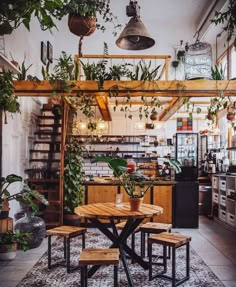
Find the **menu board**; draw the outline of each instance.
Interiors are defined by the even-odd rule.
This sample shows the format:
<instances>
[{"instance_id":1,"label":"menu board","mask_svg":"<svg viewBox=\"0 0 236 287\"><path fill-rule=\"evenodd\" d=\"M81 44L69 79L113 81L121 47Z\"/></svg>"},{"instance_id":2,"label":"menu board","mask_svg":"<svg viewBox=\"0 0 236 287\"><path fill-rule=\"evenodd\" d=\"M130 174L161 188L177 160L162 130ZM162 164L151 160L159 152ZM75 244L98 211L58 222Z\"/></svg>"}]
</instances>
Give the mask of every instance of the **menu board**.
<instances>
[{"instance_id":1,"label":"menu board","mask_svg":"<svg viewBox=\"0 0 236 287\"><path fill-rule=\"evenodd\" d=\"M188 117L189 118L177 118L177 131L192 131L193 129L193 123L192 118Z\"/></svg>"}]
</instances>

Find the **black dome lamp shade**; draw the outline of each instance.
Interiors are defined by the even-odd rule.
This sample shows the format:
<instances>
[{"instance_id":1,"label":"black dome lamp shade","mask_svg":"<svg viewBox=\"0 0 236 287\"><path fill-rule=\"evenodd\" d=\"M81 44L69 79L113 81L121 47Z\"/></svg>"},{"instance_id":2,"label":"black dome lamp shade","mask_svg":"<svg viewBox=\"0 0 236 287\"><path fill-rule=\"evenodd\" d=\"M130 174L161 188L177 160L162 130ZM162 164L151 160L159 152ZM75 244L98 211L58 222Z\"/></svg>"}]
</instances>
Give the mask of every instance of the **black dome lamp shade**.
<instances>
[{"instance_id":1,"label":"black dome lamp shade","mask_svg":"<svg viewBox=\"0 0 236 287\"><path fill-rule=\"evenodd\" d=\"M137 3L137 1L130 1L130 3L126 8L126 13L128 17L132 17L116 41L116 45L121 48L123 49L130 50L142 50L147 49L151 47L155 44L155 40L151 38L151 37L145 26L141 20L140 17L140 7Z\"/></svg>"}]
</instances>

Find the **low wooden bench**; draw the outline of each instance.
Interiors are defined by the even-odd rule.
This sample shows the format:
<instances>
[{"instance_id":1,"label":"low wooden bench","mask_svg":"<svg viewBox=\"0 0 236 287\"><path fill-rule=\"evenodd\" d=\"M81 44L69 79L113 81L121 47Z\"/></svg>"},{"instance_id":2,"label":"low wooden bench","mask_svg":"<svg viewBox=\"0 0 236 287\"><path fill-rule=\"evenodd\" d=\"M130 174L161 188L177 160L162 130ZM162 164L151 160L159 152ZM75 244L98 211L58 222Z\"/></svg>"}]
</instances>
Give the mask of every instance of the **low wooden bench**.
<instances>
[{"instance_id":1,"label":"low wooden bench","mask_svg":"<svg viewBox=\"0 0 236 287\"><path fill-rule=\"evenodd\" d=\"M99 249L85 249L81 252L80 256L79 265L81 269L81 287L87 287L88 285L88 265L114 265L114 287L118 287L118 276L119 254L119 249L117 248L113 248L107 249L101 248Z\"/></svg>"},{"instance_id":2,"label":"low wooden bench","mask_svg":"<svg viewBox=\"0 0 236 287\"><path fill-rule=\"evenodd\" d=\"M149 238L150 234L159 234L163 232L171 232L172 225L167 223L166 223L148 222L141 225L140 225L139 229L141 233L141 255L144 259L145 255L145 247L146 233Z\"/></svg>"},{"instance_id":3,"label":"low wooden bench","mask_svg":"<svg viewBox=\"0 0 236 287\"><path fill-rule=\"evenodd\" d=\"M150 266L149 273L149 280L151 280L158 277L161 278L168 279L166 280L171 280L172 284L172 287L178 286L189 279L190 263L189 246L190 240L191 242L191 237L175 233L164 232L159 234L155 235L149 237L148 241L149 261ZM152 259L152 245L155 244L159 244L163 246L164 247L163 262L164 270L153 276L152 273L153 264ZM186 275L184 278L180 279L176 279L176 249L183 246L186 246ZM170 247L172 250L172 276L168 276L163 273L167 273L167 247Z\"/></svg>"},{"instance_id":4,"label":"low wooden bench","mask_svg":"<svg viewBox=\"0 0 236 287\"><path fill-rule=\"evenodd\" d=\"M82 227L72 226L60 226L47 230L48 240L48 269L52 269L51 258L51 236L60 236L64 238L64 260L66 260L66 264L67 272L69 273L71 272L70 261L70 239L78 236L82 236L82 247L84 250L85 246L85 234L87 231L87 229Z\"/></svg>"}]
</instances>

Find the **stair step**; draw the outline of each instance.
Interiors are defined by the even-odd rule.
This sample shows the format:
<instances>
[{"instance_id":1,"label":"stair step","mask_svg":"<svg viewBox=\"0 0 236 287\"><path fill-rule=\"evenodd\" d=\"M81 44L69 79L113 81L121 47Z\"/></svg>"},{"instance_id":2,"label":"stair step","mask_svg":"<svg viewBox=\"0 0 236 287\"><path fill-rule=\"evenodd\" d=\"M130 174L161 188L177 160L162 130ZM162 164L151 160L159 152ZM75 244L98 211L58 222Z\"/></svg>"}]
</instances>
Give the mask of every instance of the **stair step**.
<instances>
[{"instance_id":1,"label":"stair step","mask_svg":"<svg viewBox=\"0 0 236 287\"><path fill-rule=\"evenodd\" d=\"M33 144L45 144L43 143L48 144L59 144L62 142L58 141L54 141L56 140L52 141L46 140L48 141L44 140L37 140L33 142L35 143Z\"/></svg>"},{"instance_id":2,"label":"stair step","mask_svg":"<svg viewBox=\"0 0 236 287\"><path fill-rule=\"evenodd\" d=\"M50 115L45 116L47 115L40 115L39 114L38 119L51 119L56 120L54 119L61 120L61 116L60 118L58 117L56 117L53 115L48 116Z\"/></svg>"},{"instance_id":3,"label":"stair step","mask_svg":"<svg viewBox=\"0 0 236 287\"><path fill-rule=\"evenodd\" d=\"M42 193L56 193L60 192L57 190L51 189L53 190L46 190L42 189L38 190L37 188L37 192ZM51 202L51 201L50 200L50 202Z\"/></svg>"},{"instance_id":4,"label":"stair step","mask_svg":"<svg viewBox=\"0 0 236 287\"><path fill-rule=\"evenodd\" d=\"M26 182L31 183L59 183L60 180L58 179L43 179L45 178L41 179L34 179L30 178L26 180L28 181Z\"/></svg>"},{"instance_id":5,"label":"stair step","mask_svg":"<svg viewBox=\"0 0 236 287\"><path fill-rule=\"evenodd\" d=\"M36 135L47 135L54 136L52 135L57 136L61 136L61 133L57 133L49 131L37 131L33 133Z\"/></svg>"},{"instance_id":6,"label":"stair step","mask_svg":"<svg viewBox=\"0 0 236 287\"><path fill-rule=\"evenodd\" d=\"M31 153L60 153L60 151L56 151L46 150L35 150L31 149L30 152Z\"/></svg>"},{"instance_id":7,"label":"stair step","mask_svg":"<svg viewBox=\"0 0 236 287\"><path fill-rule=\"evenodd\" d=\"M38 124L38 127L53 127L51 128L56 127L60 127L63 125L59 124Z\"/></svg>"},{"instance_id":8,"label":"stair step","mask_svg":"<svg viewBox=\"0 0 236 287\"><path fill-rule=\"evenodd\" d=\"M30 159L29 162L49 162L47 161L54 162L60 162L60 159Z\"/></svg>"}]
</instances>

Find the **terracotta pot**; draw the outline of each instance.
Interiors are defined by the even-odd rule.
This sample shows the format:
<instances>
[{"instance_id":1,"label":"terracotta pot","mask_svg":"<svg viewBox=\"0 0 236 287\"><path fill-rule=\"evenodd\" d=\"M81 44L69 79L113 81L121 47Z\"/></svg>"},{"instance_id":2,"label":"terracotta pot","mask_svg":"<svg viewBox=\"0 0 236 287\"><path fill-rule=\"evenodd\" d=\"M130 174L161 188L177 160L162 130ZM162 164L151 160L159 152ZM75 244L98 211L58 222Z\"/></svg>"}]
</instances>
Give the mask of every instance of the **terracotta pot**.
<instances>
[{"instance_id":1,"label":"terracotta pot","mask_svg":"<svg viewBox=\"0 0 236 287\"><path fill-rule=\"evenodd\" d=\"M227 120L231 120L230 121L234 120L235 116L234 113L229 112L228 114L227 112Z\"/></svg>"},{"instance_id":2,"label":"terracotta pot","mask_svg":"<svg viewBox=\"0 0 236 287\"><path fill-rule=\"evenodd\" d=\"M211 114L209 113L208 112L207 119L212 121L214 118L215 117Z\"/></svg>"},{"instance_id":3,"label":"terracotta pot","mask_svg":"<svg viewBox=\"0 0 236 287\"><path fill-rule=\"evenodd\" d=\"M80 226L81 221L79 216L76 214L64 214L64 220L63 220L65 225L76 226Z\"/></svg>"},{"instance_id":4,"label":"terracotta pot","mask_svg":"<svg viewBox=\"0 0 236 287\"><path fill-rule=\"evenodd\" d=\"M0 219L3 219L8 218L9 214L9 210L10 210L9 206L9 202L6 200L4 200L2 208L0 212Z\"/></svg>"},{"instance_id":5,"label":"terracotta pot","mask_svg":"<svg viewBox=\"0 0 236 287\"><path fill-rule=\"evenodd\" d=\"M153 112L150 116L150 119L153 121L157 120L158 113L157 112Z\"/></svg>"},{"instance_id":6,"label":"terracotta pot","mask_svg":"<svg viewBox=\"0 0 236 287\"><path fill-rule=\"evenodd\" d=\"M143 198L129 197L130 209L130 211L139 211L140 208L143 200Z\"/></svg>"},{"instance_id":7,"label":"terracotta pot","mask_svg":"<svg viewBox=\"0 0 236 287\"><path fill-rule=\"evenodd\" d=\"M10 260L14 259L16 255L17 245L16 243L11 243L13 244L5 245L0 245L0 260Z\"/></svg>"},{"instance_id":8,"label":"terracotta pot","mask_svg":"<svg viewBox=\"0 0 236 287\"><path fill-rule=\"evenodd\" d=\"M68 22L69 30L74 34L78 36L88 36L92 34L96 29L96 18L94 17L82 16L79 14L69 14Z\"/></svg>"}]
</instances>

